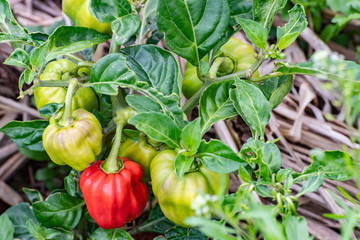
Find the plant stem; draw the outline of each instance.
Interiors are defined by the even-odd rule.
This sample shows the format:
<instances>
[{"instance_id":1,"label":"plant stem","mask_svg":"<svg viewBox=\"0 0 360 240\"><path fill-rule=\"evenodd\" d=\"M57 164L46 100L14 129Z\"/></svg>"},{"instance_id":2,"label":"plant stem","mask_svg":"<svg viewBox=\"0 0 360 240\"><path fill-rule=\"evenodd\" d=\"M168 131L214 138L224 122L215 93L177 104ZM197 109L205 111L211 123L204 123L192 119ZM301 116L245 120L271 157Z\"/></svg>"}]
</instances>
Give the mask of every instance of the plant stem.
<instances>
[{"instance_id":1,"label":"plant stem","mask_svg":"<svg viewBox=\"0 0 360 240\"><path fill-rule=\"evenodd\" d=\"M215 79L216 77L216 75L221 64L225 61L225 57L217 57L214 61L212 65L211 66L210 71L209 69L210 77L211 79Z\"/></svg>"},{"instance_id":2,"label":"plant stem","mask_svg":"<svg viewBox=\"0 0 360 240\"><path fill-rule=\"evenodd\" d=\"M110 54L113 53L119 52L120 48L120 47L121 46L117 45L116 40L116 34L113 34L112 37L110 46L109 51Z\"/></svg>"},{"instance_id":3,"label":"plant stem","mask_svg":"<svg viewBox=\"0 0 360 240\"><path fill-rule=\"evenodd\" d=\"M101 165L101 169L106 173L109 174L113 173L117 173L123 168L123 164L122 160L118 157L119 151L121 144L122 131L125 124L122 122L120 122L116 124L116 132L114 138L115 139L110 152L108 156L105 160Z\"/></svg>"},{"instance_id":4,"label":"plant stem","mask_svg":"<svg viewBox=\"0 0 360 240\"><path fill-rule=\"evenodd\" d=\"M71 60L72 60L78 63L79 62L81 62L85 60L79 57L74 54L70 53L67 54L64 55L64 56L70 59Z\"/></svg>"},{"instance_id":5,"label":"plant stem","mask_svg":"<svg viewBox=\"0 0 360 240\"><path fill-rule=\"evenodd\" d=\"M123 114L122 110L127 108L128 106L125 100L125 92L121 87L116 96L111 96L111 100L113 111L113 120L116 125L116 132L114 138L114 142L108 156L102 164L101 169L107 174L119 172L123 167L123 163L121 159L122 158L118 158L120 146L121 146L122 131L127 122L128 121L123 118Z\"/></svg>"},{"instance_id":6,"label":"plant stem","mask_svg":"<svg viewBox=\"0 0 360 240\"><path fill-rule=\"evenodd\" d=\"M250 77L248 76L249 74L251 75L259 68L265 59L264 56L262 56L248 69L231 74L221 77L216 78L216 81L220 81L232 79L236 76L240 78Z\"/></svg>"},{"instance_id":7,"label":"plant stem","mask_svg":"<svg viewBox=\"0 0 360 240\"><path fill-rule=\"evenodd\" d=\"M37 79L31 87L25 91L23 91L19 98L21 98L28 94L31 95L33 94L36 88L41 87L68 87L70 82L70 80L41 80ZM75 78L79 81L83 81L89 79L89 76L83 76L85 77ZM82 86L80 87L87 87L82 85L84 85L85 84L80 84L80 83L78 84Z\"/></svg>"},{"instance_id":8,"label":"plant stem","mask_svg":"<svg viewBox=\"0 0 360 240\"><path fill-rule=\"evenodd\" d=\"M65 101L65 107L64 112L58 124L64 127L71 125L72 121L71 112L72 114L72 98L75 93L78 86L78 82L77 79L71 79L67 91Z\"/></svg>"},{"instance_id":9,"label":"plant stem","mask_svg":"<svg viewBox=\"0 0 360 240\"><path fill-rule=\"evenodd\" d=\"M118 111L125 108L129 107L125 99L126 95L126 94L124 90L125 89L119 88L118 94L116 96L112 95L111 98L113 113L114 118L116 116Z\"/></svg>"},{"instance_id":10,"label":"plant stem","mask_svg":"<svg viewBox=\"0 0 360 240\"><path fill-rule=\"evenodd\" d=\"M183 109L184 113L187 115L192 111L199 102L199 100L203 92L212 82L212 81L206 79L198 91L184 104Z\"/></svg>"},{"instance_id":11,"label":"plant stem","mask_svg":"<svg viewBox=\"0 0 360 240\"><path fill-rule=\"evenodd\" d=\"M292 75L292 74L280 72L275 72L273 73L267 74L258 78L252 79L250 80L253 82L259 82L275 77L287 75Z\"/></svg>"}]
</instances>

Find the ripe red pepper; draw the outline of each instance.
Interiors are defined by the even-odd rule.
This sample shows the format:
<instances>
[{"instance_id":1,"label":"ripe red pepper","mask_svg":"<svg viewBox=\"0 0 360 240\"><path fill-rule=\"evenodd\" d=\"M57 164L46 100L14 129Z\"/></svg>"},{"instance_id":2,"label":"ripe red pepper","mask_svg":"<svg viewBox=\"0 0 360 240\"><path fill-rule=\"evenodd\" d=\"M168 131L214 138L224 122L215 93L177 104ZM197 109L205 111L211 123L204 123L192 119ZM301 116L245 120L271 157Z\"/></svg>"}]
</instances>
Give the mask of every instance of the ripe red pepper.
<instances>
[{"instance_id":1,"label":"ripe red pepper","mask_svg":"<svg viewBox=\"0 0 360 240\"><path fill-rule=\"evenodd\" d=\"M139 164L133 162L126 158L122 157L121 158L124 164L122 169L118 172L108 174L103 171L100 166L103 161L99 161L90 166L81 174L80 181L80 187L90 215L102 229L121 228L126 222L130 222L137 218L142 212L145 207L147 200L147 190L145 184L141 181L143 172Z\"/></svg>"}]
</instances>

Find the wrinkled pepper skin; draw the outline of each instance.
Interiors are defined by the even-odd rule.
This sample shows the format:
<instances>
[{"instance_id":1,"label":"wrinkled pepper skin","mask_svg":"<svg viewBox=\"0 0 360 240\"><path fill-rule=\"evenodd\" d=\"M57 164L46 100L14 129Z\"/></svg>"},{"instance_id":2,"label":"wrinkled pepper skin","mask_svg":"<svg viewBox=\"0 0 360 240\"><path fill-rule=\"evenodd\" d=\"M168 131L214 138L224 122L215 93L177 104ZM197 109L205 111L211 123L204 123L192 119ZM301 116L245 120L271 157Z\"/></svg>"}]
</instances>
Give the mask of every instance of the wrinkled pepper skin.
<instances>
[{"instance_id":1,"label":"wrinkled pepper skin","mask_svg":"<svg viewBox=\"0 0 360 240\"><path fill-rule=\"evenodd\" d=\"M64 127L58 125L53 118L50 119L50 123L46 128L43 135L43 142L44 148L53 162L59 165L68 165L78 171L84 170L90 163L94 162L96 155L100 154L102 146L102 128L98 120L93 114L82 109L77 109L72 113L73 121L71 125Z\"/></svg>"},{"instance_id":2,"label":"wrinkled pepper skin","mask_svg":"<svg viewBox=\"0 0 360 240\"><path fill-rule=\"evenodd\" d=\"M228 42L223 45L218 51L217 55L229 57L235 64L235 69L231 72L237 72L245 70L249 68L252 64L256 62L254 49L249 45L244 43L238 39L234 38L230 38ZM184 76L182 84L182 91L184 95L187 99L191 98L201 86L203 83L198 77L196 67L187 62L185 68ZM258 71L253 74L254 77L258 77Z\"/></svg>"},{"instance_id":3,"label":"wrinkled pepper skin","mask_svg":"<svg viewBox=\"0 0 360 240\"><path fill-rule=\"evenodd\" d=\"M63 87L39 87L35 89L34 95L37 108L39 109L45 105L51 103L61 103L65 101L66 94L67 90ZM75 63L69 60L65 59L61 59L56 61L50 62L45 68L43 72L40 76L40 80L65 80L69 79L69 76L61 78L63 74L73 70L78 66ZM82 108L90 112L94 110L99 108L99 101L97 96L93 89L89 87L84 88L79 88L73 97L72 104L72 110L75 110L79 108Z\"/></svg>"},{"instance_id":4,"label":"wrinkled pepper skin","mask_svg":"<svg viewBox=\"0 0 360 240\"><path fill-rule=\"evenodd\" d=\"M155 156L157 154L157 150L147 143L144 135L140 135L138 140L126 139L121 145L119 152L119 156L122 156L128 158L137 163L142 167L143 171L143 181L147 182L150 181L150 165L151 161Z\"/></svg>"},{"instance_id":5,"label":"wrinkled pepper skin","mask_svg":"<svg viewBox=\"0 0 360 240\"><path fill-rule=\"evenodd\" d=\"M122 160L124 164L123 168L117 173L111 174L107 174L99 167L103 161L99 161L90 166L81 174L80 181L80 187L90 215L102 229L122 228L124 224L132 221L140 216L147 202L147 190L145 184L141 181L142 175L142 170L139 164L122 157Z\"/></svg>"},{"instance_id":6,"label":"wrinkled pepper skin","mask_svg":"<svg viewBox=\"0 0 360 240\"><path fill-rule=\"evenodd\" d=\"M70 19L75 25L90 28L102 33L111 34L111 25L106 23L102 23L92 16L89 10L89 6L90 0L63 0L62 3L62 9L63 11Z\"/></svg>"},{"instance_id":7,"label":"wrinkled pepper skin","mask_svg":"<svg viewBox=\"0 0 360 240\"><path fill-rule=\"evenodd\" d=\"M199 192L214 195L219 193L223 189L228 189L229 183L229 174L224 174L226 179L226 186L222 187L220 182L221 174L213 172L201 165L198 170L192 172L186 173L181 182L177 177L174 170L174 163L177 155L175 151L171 150L164 150L156 155L151 162L151 170L152 188L155 196L164 214L168 219L177 224L184 227L190 227L183 223L187 217L196 215L195 214L191 207L191 204Z\"/></svg>"}]
</instances>

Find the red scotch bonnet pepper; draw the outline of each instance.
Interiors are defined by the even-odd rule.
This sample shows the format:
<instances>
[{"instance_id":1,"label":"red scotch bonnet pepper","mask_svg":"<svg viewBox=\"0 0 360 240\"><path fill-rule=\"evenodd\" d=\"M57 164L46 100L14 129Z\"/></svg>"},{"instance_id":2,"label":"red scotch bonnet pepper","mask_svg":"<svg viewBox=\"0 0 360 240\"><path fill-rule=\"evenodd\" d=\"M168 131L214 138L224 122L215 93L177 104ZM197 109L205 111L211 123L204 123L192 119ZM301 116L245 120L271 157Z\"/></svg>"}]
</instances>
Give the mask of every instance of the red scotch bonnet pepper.
<instances>
[{"instance_id":1,"label":"red scotch bonnet pepper","mask_svg":"<svg viewBox=\"0 0 360 240\"><path fill-rule=\"evenodd\" d=\"M101 168L103 161L99 161L90 166L81 174L80 181L80 187L82 192L90 215L102 229L122 228L124 224L132 221L138 217L142 212L147 202L147 190L145 184L141 181L143 174L143 172L139 164L133 162L126 158L122 157L123 167L119 172L106 174Z\"/></svg>"}]
</instances>

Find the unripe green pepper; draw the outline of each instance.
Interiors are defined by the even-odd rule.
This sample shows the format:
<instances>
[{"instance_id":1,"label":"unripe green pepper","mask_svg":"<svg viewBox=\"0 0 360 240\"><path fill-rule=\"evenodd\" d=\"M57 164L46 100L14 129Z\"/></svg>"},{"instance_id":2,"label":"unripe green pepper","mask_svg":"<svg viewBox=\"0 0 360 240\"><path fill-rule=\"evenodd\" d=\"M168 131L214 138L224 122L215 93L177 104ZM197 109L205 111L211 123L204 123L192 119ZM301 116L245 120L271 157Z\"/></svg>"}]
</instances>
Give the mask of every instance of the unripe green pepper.
<instances>
[{"instance_id":1,"label":"unripe green pepper","mask_svg":"<svg viewBox=\"0 0 360 240\"><path fill-rule=\"evenodd\" d=\"M46 81L55 80L67 80L71 77L65 73L76 69L77 65L73 62L69 60L65 59L61 59L56 61L50 62L45 68L43 72L40 76L40 80ZM35 89L34 95L37 108L39 109L45 105L51 103L60 103L64 102L67 90L63 87L39 87ZM91 112L95 109L98 109L99 105L98 97L92 88L87 87L85 88L79 88L73 97L72 106L72 110L82 108L90 112Z\"/></svg>"},{"instance_id":2,"label":"unripe green pepper","mask_svg":"<svg viewBox=\"0 0 360 240\"><path fill-rule=\"evenodd\" d=\"M121 145L119 152L119 157L126 157L139 164L143 170L143 175L142 180L146 182L150 181L150 165L151 161L155 156L157 154L157 150L155 149L150 145L146 142L146 136L143 134L141 132L138 140L133 140L129 138L124 141Z\"/></svg>"},{"instance_id":3,"label":"unripe green pepper","mask_svg":"<svg viewBox=\"0 0 360 240\"><path fill-rule=\"evenodd\" d=\"M230 38L228 42L223 45L219 50L215 57L225 57L229 58L219 67L217 74L218 76L222 76L241 71L248 69L252 64L256 62L254 49L250 45L246 44L239 40L235 38ZM185 68L185 70L182 85L182 91L185 97L188 99L190 98L199 90L203 83L198 77L196 67L187 62ZM258 71L253 74L254 77L258 77Z\"/></svg>"},{"instance_id":4,"label":"unripe green pepper","mask_svg":"<svg viewBox=\"0 0 360 240\"><path fill-rule=\"evenodd\" d=\"M95 161L95 156L100 153L102 146L102 129L100 124L96 117L91 113L83 109L77 109L72 114L72 124L64 127L59 125L53 118L50 119L50 123L46 128L43 135L43 142L44 148L53 162L59 165L68 165L78 171L82 171L91 163Z\"/></svg>"},{"instance_id":5,"label":"unripe green pepper","mask_svg":"<svg viewBox=\"0 0 360 240\"><path fill-rule=\"evenodd\" d=\"M62 3L62 9L64 13L68 16L75 25L90 28L102 33L112 34L111 25L107 23L102 23L92 16L89 10L89 6L90 0L63 0Z\"/></svg>"},{"instance_id":6,"label":"unripe green pepper","mask_svg":"<svg viewBox=\"0 0 360 240\"><path fill-rule=\"evenodd\" d=\"M228 189L229 181L229 174L224 174L224 175L210 171L206 167L202 165L184 175L181 182L177 177L174 168L174 163L177 156L176 152L172 150L164 150L156 155L151 162L151 168L152 189L162 211L166 217L175 223L181 226L188 227L184 222L187 217L196 215L194 211L190 206L200 191L205 194L216 195L220 193L220 191ZM225 186L221 186L221 182L222 177L225 177Z\"/></svg>"}]
</instances>

